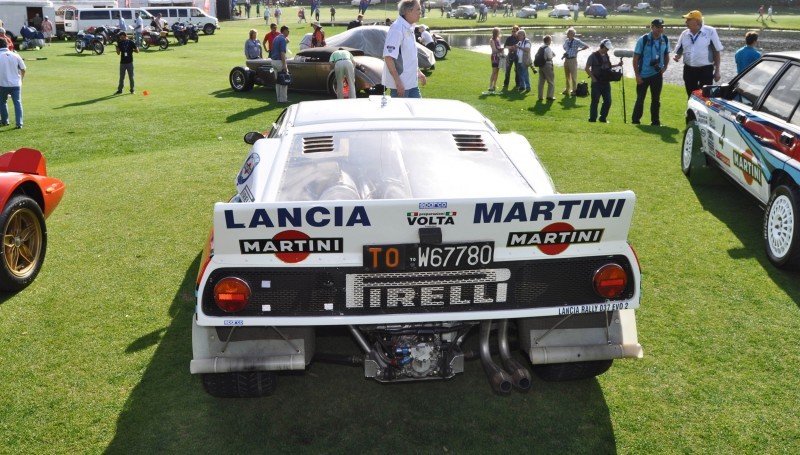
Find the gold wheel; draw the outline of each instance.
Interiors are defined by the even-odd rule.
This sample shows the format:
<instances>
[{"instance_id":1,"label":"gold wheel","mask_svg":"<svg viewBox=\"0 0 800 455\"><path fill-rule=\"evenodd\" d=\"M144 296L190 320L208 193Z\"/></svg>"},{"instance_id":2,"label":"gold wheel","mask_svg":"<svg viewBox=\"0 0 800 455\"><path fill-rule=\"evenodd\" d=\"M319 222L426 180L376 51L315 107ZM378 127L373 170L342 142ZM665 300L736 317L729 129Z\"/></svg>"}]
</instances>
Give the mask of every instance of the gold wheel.
<instances>
[{"instance_id":1,"label":"gold wheel","mask_svg":"<svg viewBox=\"0 0 800 455\"><path fill-rule=\"evenodd\" d=\"M41 261L43 241L43 228L39 218L31 209L22 208L11 214L3 234L4 264L9 273L17 278L24 279L37 269Z\"/></svg>"}]
</instances>

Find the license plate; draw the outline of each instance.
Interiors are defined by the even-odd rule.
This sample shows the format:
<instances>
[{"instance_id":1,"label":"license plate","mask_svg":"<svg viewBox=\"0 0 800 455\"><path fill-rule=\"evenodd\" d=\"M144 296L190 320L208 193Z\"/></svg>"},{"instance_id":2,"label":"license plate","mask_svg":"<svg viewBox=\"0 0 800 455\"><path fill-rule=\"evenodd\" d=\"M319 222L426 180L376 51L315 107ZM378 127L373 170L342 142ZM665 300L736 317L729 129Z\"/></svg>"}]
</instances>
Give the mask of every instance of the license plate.
<instances>
[{"instance_id":1,"label":"license plate","mask_svg":"<svg viewBox=\"0 0 800 455\"><path fill-rule=\"evenodd\" d=\"M470 242L472 243L426 244L368 245L363 247L364 265L369 272L385 272L411 270L438 270L453 269L457 270L481 268L493 265L494 249L494 242Z\"/></svg>"}]
</instances>

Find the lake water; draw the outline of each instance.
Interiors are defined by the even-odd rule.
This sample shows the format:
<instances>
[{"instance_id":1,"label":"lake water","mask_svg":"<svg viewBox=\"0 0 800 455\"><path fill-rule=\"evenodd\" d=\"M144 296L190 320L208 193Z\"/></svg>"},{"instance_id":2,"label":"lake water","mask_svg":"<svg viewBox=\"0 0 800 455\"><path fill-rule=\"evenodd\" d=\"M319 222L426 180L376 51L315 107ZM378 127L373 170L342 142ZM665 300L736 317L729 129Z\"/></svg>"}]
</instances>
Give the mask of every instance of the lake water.
<instances>
[{"instance_id":1,"label":"lake water","mask_svg":"<svg viewBox=\"0 0 800 455\"><path fill-rule=\"evenodd\" d=\"M649 27L640 31L599 27L584 27L576 26L577 36L588 45L589 49L580 52L578 56L579 80L585 79L583 69L590 53L597 49L601 40L609 37L616 49L634 50L637 39L644 33L649 31ZM744 35L747 30L716 28L724 47L721 63L721 82L727 82L736 75L734 56L735 51L744 45ZM489 42L491 38L491 29L468 31L446 31L439 33L451 46L487 54L491 53ZM762 53L800 49L800 33L792 31L773 31L765 30L759 32L758 48ZM549 34L553 40L551 46L556 53L555 65L562 66L563 62L560 58L563 51L562 45L566 38L566 28L536 29L526 29L528 39L534 43L534 52L545 34ZM682 62L671 62L664 76L666 83L682 85ZM670 45L674 50L675 42L684 28L667 28L664 33L670 40ZM634 77L632 59L625 58L623 68L626 77ZM510 27L501 32L501 43L510 34ZM618 59L612 56L612 62L616 63ZM487 59L487 71L489 71L489 59Z\"/></svg>"}]
</instances>

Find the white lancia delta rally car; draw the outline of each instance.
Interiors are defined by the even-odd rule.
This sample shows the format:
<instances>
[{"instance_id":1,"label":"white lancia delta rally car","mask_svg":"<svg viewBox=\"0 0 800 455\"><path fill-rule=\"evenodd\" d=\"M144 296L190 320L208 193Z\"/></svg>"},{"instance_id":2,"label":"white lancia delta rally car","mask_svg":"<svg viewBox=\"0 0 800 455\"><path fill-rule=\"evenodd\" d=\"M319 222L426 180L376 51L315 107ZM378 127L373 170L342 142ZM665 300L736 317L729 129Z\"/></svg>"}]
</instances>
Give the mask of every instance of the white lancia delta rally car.
<instances>
[{"instance_id":1,"label":"white lancia delta rally car","mask_svg":"<svg viewBox=\"0 0 800 455\"><path fill-rule=\"evenodd\" d=\"M472 335L491 386L499 393L531 387L531 370L544 380L559 381L593 377L607 371L615 358L643 357L638 343L634 310L639 307L641 275L637 258L627 239L635 202L633 192L559 194L526 138L514 133L500 134L491 122L472 107L456 100L371 98L367 99L312 101L292 105L281 114L266 136L249 132L245 141L253 145L236 179L237 194L230 202L215 204L212 233L202 259L198 280L191 373L201 375L206 391L216 397L266 396L274 392L276 371L306 369L315 357L315 328L344 325L354 340L353 349L366 377L385 383L450 378L464 371L464 340ZM510 346L518 346L531 363L516 361Z\"/></svg>"}]
</instances>

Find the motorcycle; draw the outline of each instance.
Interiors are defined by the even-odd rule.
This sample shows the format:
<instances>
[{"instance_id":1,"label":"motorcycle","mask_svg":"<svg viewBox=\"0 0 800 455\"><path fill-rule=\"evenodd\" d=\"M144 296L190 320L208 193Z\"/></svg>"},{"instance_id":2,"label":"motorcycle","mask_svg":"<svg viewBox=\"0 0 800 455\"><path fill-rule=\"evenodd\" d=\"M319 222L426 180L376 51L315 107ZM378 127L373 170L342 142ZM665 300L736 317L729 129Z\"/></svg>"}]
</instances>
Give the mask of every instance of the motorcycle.
<instances>
[{"instance_id":1,"label":"motorcycle","mask_svg":"<svg viewBox=\"0 0 800 455\"><path fill-rule=\"evenodd\" d=\"M101 26L96 28L95 27L93 31L90 27L87 31L102 39L105 45L112 44L118 41L119 35L122 32L119 28L111 26Z\"/></svg>"},{"instance_id":2,"label":"motorcycle","mask_svg":"<svg viewBox=\"0 0 800 455\"><path fill-rule=\"evenodd\" d=\"M186 45L190 39L196 43L200 40L197 32L197 28L191 22L187 25L183 23L179 22L175 22L171 27L173 34L177 40L178 44Z\"/></svg>"},{"instance_id":3,"label":"motorcycle","mask_svg":"<svg viewBox=\"0 0 800 455\"><path fill-rule=\"evenodd\" d=\"M169 46L169 42L167 38L167 33L169 32L163 30L159 32L151 30L145 30L142 34L142 48L146 50L152 45L158 45L161 50L166 50Z\"/></svg>"},{"instance_id":4,"label":"motorcycle","mask_svg":"<svg viewBox=\"0 0 800 455\"><path fill-rule=\"evenodd\" d=\"M75 49L77 53L82 53L84 49L91 49L95 54L100 55L104 52L104 45L101 37L98 37L92 34L81 31L77 34L75 45Z\"/></svg>"}]
</instances>

